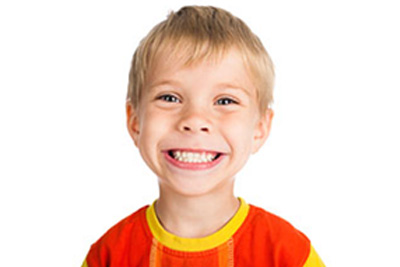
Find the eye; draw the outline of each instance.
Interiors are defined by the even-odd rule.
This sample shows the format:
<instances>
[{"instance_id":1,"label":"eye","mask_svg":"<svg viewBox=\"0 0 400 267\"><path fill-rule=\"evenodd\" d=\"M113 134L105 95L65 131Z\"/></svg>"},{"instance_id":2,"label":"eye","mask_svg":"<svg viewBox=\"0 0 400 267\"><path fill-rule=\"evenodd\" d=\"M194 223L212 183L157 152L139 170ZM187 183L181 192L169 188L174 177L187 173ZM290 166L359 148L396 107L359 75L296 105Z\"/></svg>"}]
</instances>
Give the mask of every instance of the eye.
<instances>
[{"instance_id":1,"label":"eye","mask_svg":"<svg viewBox=\"0 0 400 267\"><path fill-rule=\"evenodd\" d=\"M223 97L225 98L221 98L217 100L216 104L221 105L237 104L238 104L238 102L230 98L229 98Z\"/></svg>"},{"instance_id":2,"label":"eye","mask_svg":"<svg viewBox=\"0 0 400 267\"><path fill-rule=\"evenodd\" d=\"M166 102L173 102L178 103L180 102L179 98L173 95L169 94L166 94L162 95L156 98L158 100L162 100Z\"/></svg>"}]
</instances>

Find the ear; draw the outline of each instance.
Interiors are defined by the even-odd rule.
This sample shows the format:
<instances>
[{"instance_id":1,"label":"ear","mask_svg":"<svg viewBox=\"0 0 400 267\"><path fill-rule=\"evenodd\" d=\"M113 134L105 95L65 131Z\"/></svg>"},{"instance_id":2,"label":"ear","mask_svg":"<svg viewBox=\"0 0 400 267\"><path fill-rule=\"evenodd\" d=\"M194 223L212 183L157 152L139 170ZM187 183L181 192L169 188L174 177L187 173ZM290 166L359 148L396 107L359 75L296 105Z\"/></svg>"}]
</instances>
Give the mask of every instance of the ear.
<instances>
[{"instance_id":1,"label":"ear","mask_svg":"<svg viewBox=\"0 0 400 267\"><path fill-rule=\"evenodd\" d=\"M271 129L272 120L274 115L274 113L272 109L268 109L262 114L260 114L260 116L256 126L255 127L252 151L252 154L256 153L262 146L264 144L268 137Z\"/></svg>"},{"instance_id":2,"label":"ear","mask_svg":"<svg viewBox=\"0 0 400 267\"><path fill-rule=\"evenodd\" d=\"M136 146L138 146L139 128L139 119L138 114L135 110L130 101L128 100L126 103L127 126L129 133L134 142Z\"/></svg>"}]
</instances>

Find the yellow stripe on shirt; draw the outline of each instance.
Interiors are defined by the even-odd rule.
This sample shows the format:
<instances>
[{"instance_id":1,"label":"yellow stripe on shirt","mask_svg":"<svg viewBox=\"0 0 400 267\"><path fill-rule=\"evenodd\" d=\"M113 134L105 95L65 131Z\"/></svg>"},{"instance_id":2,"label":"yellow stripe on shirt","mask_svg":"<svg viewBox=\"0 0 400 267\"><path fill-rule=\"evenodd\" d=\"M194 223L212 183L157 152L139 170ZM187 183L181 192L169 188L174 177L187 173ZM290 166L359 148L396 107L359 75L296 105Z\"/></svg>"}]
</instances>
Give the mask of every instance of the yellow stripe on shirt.
<instances>
[{"instance_id":1,"label":"yellow stripe on shirt","mask_svg":"<svg viewBox=\"0 0 400 267\"><path fill-rule=\"evenodd\" d=\"M325 264L324 264L315 250L311 244L310 252L306 262L303 267L325 267Z\"/></svg>"},{"instance_id":2,"label":"yellow stripe on shirt","mask_svg":"<svg viewBox=\"0 0 400 267\"><path fill-rule=\"evenodd\" d=\"M190 252L203 251L217 247L228 241L232 236L241 226L247 217L249 210L249 205L241 198L239 198L241 204L237 212L226 225L216 232L208 236L200 238L185 238L177 236L165 230L159 221L155 211L155 202L147 209L146 216L149 227L155 239L162 245L174 250Z\"/></svg>"}]
</instances>

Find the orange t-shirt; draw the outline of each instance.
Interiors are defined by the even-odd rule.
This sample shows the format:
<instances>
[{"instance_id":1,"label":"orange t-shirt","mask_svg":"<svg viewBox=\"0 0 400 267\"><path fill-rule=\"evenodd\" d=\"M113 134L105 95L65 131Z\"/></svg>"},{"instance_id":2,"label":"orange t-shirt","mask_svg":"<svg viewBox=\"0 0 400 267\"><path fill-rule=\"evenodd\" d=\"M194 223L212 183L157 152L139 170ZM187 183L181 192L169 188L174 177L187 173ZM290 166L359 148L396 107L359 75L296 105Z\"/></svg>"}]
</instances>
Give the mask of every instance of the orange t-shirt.
<instances>
[{"instance_id":1,"label":"orange t-shirt","mask_svg":"<svg viewBox=\"0 0 400 267\"><path fill-rule=\"evenodd\" d=\"M246 204L241 198L240 208L231 220L221 229L209 236L202 238L181 238L166 231L161 225L156 216L154 205L143 207L114 226L95 243L91 248L82 267L196 267L231 267L235 266L252 267L321 267L325 266L311 245L307 237L284 220L258 207Z\"/></svg>"}]
</instances>

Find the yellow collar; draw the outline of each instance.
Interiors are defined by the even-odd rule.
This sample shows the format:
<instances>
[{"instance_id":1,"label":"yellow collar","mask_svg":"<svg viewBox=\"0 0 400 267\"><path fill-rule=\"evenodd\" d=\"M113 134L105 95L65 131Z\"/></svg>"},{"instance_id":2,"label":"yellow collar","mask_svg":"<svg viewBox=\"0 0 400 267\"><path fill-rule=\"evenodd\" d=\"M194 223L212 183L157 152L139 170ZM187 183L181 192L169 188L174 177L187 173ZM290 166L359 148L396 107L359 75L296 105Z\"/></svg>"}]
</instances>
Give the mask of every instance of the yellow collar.
<instances>
[{"instance_id":1,"label":"yellow collar","mask_svg":"<svg viewBox=\"0 0 400 267\"><path fill-rule=\"evenodd\" d=\"M208 250L218 246L229 240L240 227L246 218L249 210L249 206L241 197L239 199L241 203L239 209L233 217L223 228L208 236L200 238L185 238L174 235L168 232L163 228L158 219L155 210L155 205L156 201L146 210L146 218L151 232L157 241L165 246L175 250L192 252Z\"/></svg>"}]
</instances>

